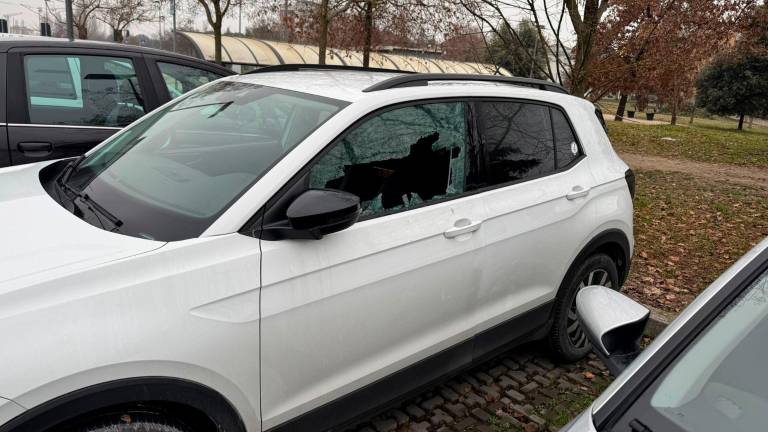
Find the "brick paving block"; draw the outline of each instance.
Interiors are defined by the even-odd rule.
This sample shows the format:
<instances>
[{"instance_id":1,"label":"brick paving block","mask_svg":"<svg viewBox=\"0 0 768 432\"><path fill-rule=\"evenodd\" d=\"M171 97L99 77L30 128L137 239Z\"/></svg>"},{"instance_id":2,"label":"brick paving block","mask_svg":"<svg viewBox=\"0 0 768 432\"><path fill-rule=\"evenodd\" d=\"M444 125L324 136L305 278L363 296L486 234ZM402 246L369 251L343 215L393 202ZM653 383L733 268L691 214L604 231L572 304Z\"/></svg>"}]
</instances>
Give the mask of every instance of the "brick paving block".
<instances>
[{"instance_id":1,"label":"brick paving block","mask_svg":"<svg viewBox=\"0 0 768 432\"><path fill-rule=\"evenodd\" d=\"M590 382L579 373L575 373L571 372L567 373L567 377L571 380L579 384L586 386L591 386Z\"/></svg>"},{"instance_id":2,"label":"brick paving block","mask_svg":"<svg viewBox=\"0 0 768 432\"><path fill-rule=\"evenodd\" d=\"M545 377L550 378L548 379L554 380L558 379L563 373L563 371L559 369L555 369L548 371L545 375Z\"/></svg>"},{"instance_id":3,"label":"brick paving block","mask_svg":"<svg viewBox=\"0 0 768 432\"><path fill-rule=\"evenodd\" d=\"M488 423L490 420L491 415L488 412L481 408L476 408L471 411L472 416L473 416L479 420L484 423Z\"/></svg>"},{"instance_id":4,"label":"brick paving block","mask_svg":"<svg viewBox=\"0 0 768 432\"><path fill-rule=\"evenodd\" d=\"M500 413L499 418L500 419L502 423L507 423L513 427L521 431L524 427L524 423L521 422L513 416L505 412L501 412L503 413Z\"/></svg>"},{"instance_id":5,"label":"brick paving block","mask_svg":"<svg viewBox=\"0 0 768 432\"><path fill-rule=\"evenodd\" d=\"M498 391L492 387L488 386L482 386L481 389L485 397L489 402L498 400L500 397L500 395Z\"/></svg>"},{"instance_id":6,"label":"brick paving block","mask_svg":"<svg viewBox=\"0 0 768 432\"><path fill-rule=\"evenodd\" d=\"M417 420L415 421L421 420L426 416L426 412L417 406L412 404L405 408L405 412L412 418L410 419Z\"/></svg>"},{"instance_id":7,"label":"brick paving block","mask_svg":"<svg viewBox=\"0 0 768 432\"><path fill-rule=\"evenodd\" d=\"M394 419L390 418L380 418L372 421L373 428L378 432L392 432L396 430L398 425Z\"/></svg>"},{"instance_id":8,"label":"brick paving block","mask_svg":"<svg viewBox=\"0 0 768 432\"><path fill-rule=\"evenodd\" d=\"M606 371L607 369L606 367L601 361L597 360L591 360L587 363L591 366L597 369L602 371Z\"/></svg>"},{"instance_id":9,"label":"brick paving block","mask_svg":"<svg viewBox=\"0 0 768 432\"><path fill-rule=\"evenodd\" d=\"M478 372L473 375L480 381L480 382L486 385L489 385L494 382L494 378L489 375L483 372Z\"/></svg>"},{"instance_id":10,"label":"brick paving block","mask_svg":"<svg viewBox=\"0 0 768 432\"><path fill-rule=\"evenodd\" d=\"M480 388L480 384L477 379L474 378L474 377L467 374L463 374L465 375L462 375L462 379L471 385L473 389L478 389Z\"/></svg>"},{"instance_id":11,"label":"brick paving block","mask_svg":"<svg viewBox=\"0 0 768 432\"><path fill-rule=\"evenodd\" d=\"M523 431L526 432L535 432L539 431L539 427L534 423L533 422L529 422L523 427Z\"/></svg>"},{"instance_id":12,"label":"brick paving block","mask_svg":"<svg viewBox=\"0 0 768 432\"><path fill-rule=\"evenodd\" d=\"M527 417L529 420L537 424L540 428L544 428L546 425L546 421L542 418L535 414L529 414Z\"/></svg>"},{"instance_id":13,"label":"brick paving block","mask_svg":"<svg viewBox=\"0 0 768 432\"><path fill-rule=\"evenodd\" d=\"M463 402L467 407L471 408L479 406L486 406L487 401L483 398L474 393L469 393L464 396Z\"/></svg>"},{"instance_id":14,"label":"brick paving block","mask_svg":"<svg viewBox=\"0 0 768 432\"><path fill-rule=\"evenodd\" d=\"M545 387L551 385L551 381L548 379L540 375L538 375L533 378L534 381L538 382L541 386Z\"/></svg>"},{"instance_id":15,"label":"brick paving block","mask_svg":"<svg viewBox=\"0 0 768 432\"><path fill-rule=\"evenodd\" d=\"M435 396L435 397L429 399L425 401L420 404L421 408L422 408L427 411L431 411L444 404L444 400L443 398L439 396Z\"/></svg>"},{"instance_id":16,"label":"brick paving block","mask_svg":"<svg viewBox=\"0 0 768 432\"><path fill-rule=\"evenodd\" d=\"M498 365L488 371L488 374L495 379L498 379L501 375L505 373L507 369L504 365Z\"/></svg>"},{"instance_id":17,"label":"brick paving block","mask_svg":"<svg viewBox=\"0 0 768 432\"><path fill-rule=\"evenodd\" d=\"M514 360L510 358L506 358L502 360L502 364L504 364L507 368L511 370L515 370L519 369L520 365Z\"/></svg>"},{"instance_id":18,"label":"brick paving block","mask_svg":"<svg viewBox=\"0 0 768 432\"><path fill-rule=\"evenodd\" d=\"M411 423L408 430L411 432L428 432L431 426L432 425L428 422L424 421L423 422L415 423Z\"/></svg>"},{"instance_id":19,"label":"brick paving block","mask_svg":"<svg viewBox=\"0 0 768 432\"><path fill-rule=\"evenodd\" d=\"M455 392L459 394L463 394L469 392L472 388L471 384L454 380L451 381L447 383L448 387L455 391Z\"/></svg>"},{"instance_id":20,"label":"brick paving block","mask_svg":"<svg viewBox=\"0 0 768 432\"><path fill-rule=\"evenodd\" d=\"M439 391L441 396L447 401L452 402L456 402L459 398L459 394L449 388L445 387L441 387Z\"/></svg>"},{"instance_id":21,"label":"brick paving block","mask_svg":"<svg viewBox=\"0 0 768 432\"><path fill-rule=\"evenodd\" d=\"M435 426L441 426L439 425L449 424L454 422L454 418L441 409L435 409L432 416L430 418L430 423Z\"/></svg>"},{"instance_id":22,"label":"brick paving block","mask_svg":"<svg viewBox=\"0 0 768 432\"><path fill-rule=\"evenodd\" d=\"M546 388L544 388L540 389L540 393L551 399L556 399L559 395L559 391L550 387Z\"/></svg>"},{"instance_id":23,"label":"brick paving block","mask_svg":"<svg viewBox=\"0 0 768 432\"><path fill-rule=\"evenodd\" d=\"M555 368L555 365L545 358L538 357L533 361L539 366L546 370L551 370Z\"/></svg>"},{"instance_id":24,"label":"brick paving block","mask_svg":"<svg viewBox=\"0 0 768 432\"><path fill-rule=\"evenodd\" d=\"M465 405L458 403L449 403L451 404L446 404L444 408L448 411L449 414L456 418L461 418L467 416L467 408Z\"/></svg>"},{"instance_id":25,"label":"brick paving block","mask_svg":"<svg viewBox=\"0 0 768 432\"><path fill-rule=\"evenodd\" d=\"M526 384L528 381L528 377L526 373L522 371L518 370L514 370L507 373L513 379L518 382L522 384Z\"/></svg>"},{"instance_id":26,"label":"brick paving block","mask_svg":"<svg viewBox=\"0 0 768 432\"><path fill-rule=\"evenodd\" d=\"M392 410L388 413L390 417L394 418L398 425L399 426L406 424L410 421L408 416L402 411L398 409L394 409L396 410Z\"/></svg>"},{"instance_id":27,"label":"brick paving block","mask_svg":"<svg viewBox=\"0 0 768 432\"><path fill-rule=\"evenodd\" d=\"M519 383L505 375L502 375L498 380L498 384L502 389L515 388L515 389L519 388Z\"/></svg>"},{"instance_id":28,"label":"brick paving block","mask_svg":"<svg viewBox=\"0 0 768 432\"><path fill-rule=\"evenodd\" d=\"M458 422L454 425L454 429L458 430L459 431L463 431L469 428L471 428L477 425L477 421L475 418L471 417L466 417Z\"/></svg>"},{"instance_id":29,"label":"brick paving block","mask_svg":"<svg viewBox=\"0 0 768 432\"><path fill-rule=\"evenodd\" d=\"M525 395L524 395L513 389L508 389L505 393L512 401L521 402L525 400Z\"/></svg>"},{"instance_id":30,"label":"brick paving block","mask_svg":"<svg viewBox=\"0 0 768 432\"><path fill-rule=\"evenodd\" d=\"M573 390L574 389L574 385L562 378L558 380L558 385L557 387L559 391L564 392L569 392Z\"/></svg>"},{"instance_id":31,"label":"brick paving block","mask_svg":"<svg viewBox=\"0 0 768 432\"><path fill-rule=\"evenodd\" d=\"M535 382L530 382L519 389L523 393L529 393L539 388L539 384Z\"/></svg>"},{"instance_id":32,"label":"brick paving block","mask_svg":"<svg viewBox=\"0 0 768 432\"><path fill-rule=\"evenodd\" d=\"M524 370L528 373L532 375L543 375L547 372L544 369L532 363L528 363L524 366Z\"/></svg>"},{"instance_id":33,"label":"brick paving block","mask_svg":"<svg viewBox=\"0 0 768 432\"><path fill-rule=\"evenodd\" d=\"M454 429L448 426L443 426L436 430L438 431L435 432L454 432Z\"/></svg>"}]
</instances>

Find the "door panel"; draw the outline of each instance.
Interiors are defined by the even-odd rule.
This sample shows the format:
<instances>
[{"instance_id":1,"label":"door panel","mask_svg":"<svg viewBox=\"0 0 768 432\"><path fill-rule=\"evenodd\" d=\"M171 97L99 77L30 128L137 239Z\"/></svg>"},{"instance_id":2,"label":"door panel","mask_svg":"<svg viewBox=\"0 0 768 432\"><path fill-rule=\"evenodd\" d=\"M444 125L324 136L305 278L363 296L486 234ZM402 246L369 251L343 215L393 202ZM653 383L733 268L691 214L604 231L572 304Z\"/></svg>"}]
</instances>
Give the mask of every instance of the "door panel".
<instances>
[{"instance_id":1,"label":"door panel","mask_svg":"<svg viewBox=\"0 0 768 432\"><path fill-rule=\"evenodd\" d=\"M121 129L117 128L83 128L59 126L55 127L47 127L39 125L10 125L8 129L10 140L10 156L14 165L37 162L47 160L78 156L86 152ZM51 143L50 152L36 153L29 151L25 151L25 143ZM31 149L33 145L26 145Z\"/></svg>"},{"instance_id":2,"label":"door panel","mask_svg":"<svg viewBox=\"0 0 768 432\"><path fill-rule=\"evenodd\" d=\"M350 392L472 336L467 310L475 295L475 282L479 279L482 266L479 255L483 242L482 229L449 239L444 234L460 219L482 222L483 214L474 196L361 222L345 231L330 235L320 241L263 241L262 336L263 415L265 428L270 428L289 418ZM467 352L462 362L471 361L471 353Z\"/></svg>"},{"instance_id":3,"label":"door panel","mask_svg":"<svg viewBox=\"0 0 768 432\"><path fill-rule=\"evenodd\" d=\"M4 125L0 125L0 168L6 167L11 165L10 153L8 148L7 135L7 127Z\"/></svg>"}]
</instances>

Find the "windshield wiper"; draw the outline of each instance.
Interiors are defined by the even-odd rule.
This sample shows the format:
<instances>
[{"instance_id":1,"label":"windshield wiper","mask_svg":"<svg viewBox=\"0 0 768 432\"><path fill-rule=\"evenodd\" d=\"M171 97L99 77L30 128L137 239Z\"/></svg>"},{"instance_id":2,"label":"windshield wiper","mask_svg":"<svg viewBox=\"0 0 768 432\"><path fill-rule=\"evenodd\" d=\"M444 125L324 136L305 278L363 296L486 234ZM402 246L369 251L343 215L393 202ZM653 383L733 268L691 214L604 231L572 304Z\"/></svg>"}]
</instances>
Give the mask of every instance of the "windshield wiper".
<instances>
[{"instance_id":1,"label":"windshield wiper","mask_svg":"<svg viewBox=\"0 0 768 432\"><path fill-rule=\"evenodd\" d=\"M76 165L85 157L81 155L78 159L70 163L62 172L57 179L57 184L63 189L74 196L72 200L73 202L78 199L86 203L87 207L93 212L97 212L108 219L116 228L123 225L122 221L106 209L99 204L84 191L79 191L68 184L67 180Z\"/></svg>"}]
</instances>

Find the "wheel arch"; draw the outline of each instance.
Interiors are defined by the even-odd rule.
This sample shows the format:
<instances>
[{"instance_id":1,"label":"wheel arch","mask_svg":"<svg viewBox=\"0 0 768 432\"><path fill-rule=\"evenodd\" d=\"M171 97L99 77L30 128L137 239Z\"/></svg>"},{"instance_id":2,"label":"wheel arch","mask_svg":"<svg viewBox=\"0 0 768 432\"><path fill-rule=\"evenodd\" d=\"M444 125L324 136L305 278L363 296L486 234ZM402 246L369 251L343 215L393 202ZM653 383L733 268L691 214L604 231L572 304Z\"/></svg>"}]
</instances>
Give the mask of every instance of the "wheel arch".
<instances>
[{"instance_id":1,"label":"wheel arch","mask_svg":"<svg viewBox=\"0 0 768 432\"><path fill-rule=\"evenodd\" d=\"M246 427L239 413L230 401L220 393L209 387L186 379L163 377L138 377L121 379L93 385L73 391L31 408L0 427L0 432L23 431L42 431L66 422L113 407L175 407L174 412L208 420L205 430L233 432L246 432Z\"/></svg>"},{"instance_id":2,"label":"wheel arch","mask_svg":"<svg viewBox=\"0 0 768 432\"><path fill-rule=\"evenodd\" d=\"M616 263L619 279L619 287L623 285L628 275L631 262L631 255L632 251L629 239L625 233L621 229L615 228L611 228L600 232L591 239L579 252L572 261L562 280L557 292L557 297L561 296L564 289L567 283L574 275L578 268L584 260L597 253L603 253L607 255Z\"/></svg>"}]
</instances>

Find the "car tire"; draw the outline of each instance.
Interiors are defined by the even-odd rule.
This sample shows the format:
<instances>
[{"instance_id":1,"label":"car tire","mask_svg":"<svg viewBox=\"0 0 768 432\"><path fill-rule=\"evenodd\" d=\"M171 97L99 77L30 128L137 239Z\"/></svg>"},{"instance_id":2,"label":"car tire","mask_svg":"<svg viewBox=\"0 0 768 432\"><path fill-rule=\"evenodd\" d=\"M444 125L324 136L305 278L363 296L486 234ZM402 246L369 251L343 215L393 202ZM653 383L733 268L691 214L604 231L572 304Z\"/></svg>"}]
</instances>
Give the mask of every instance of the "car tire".
<instances>
[{"instance_id":1,"label":"car tire","mask_svg":"<svg viewBox=\"0 0 768 432\"><path fill-rule=\"evenodd\" d=\"M70 430L74 432L193 432L193 429L185 426L181 423L158 414L140 413L124 413L122 414L114 414L102 416Z\"/></svg>"},{"instance_id":2,"label":"car tire","mask_svg":"<svg viewBox=\"0 0 768 432\"><path fill-rule=\"evenodd\" d=\"M590 285L601 285L615 289L619 289L619 280L617 267L614 261L608 256L604 254L594 254L581 263L570 279L564 282L563 289L555 301L553 313L554 313L552 325L548 338L548 344L553 355L557 360L565 362L573 362L581 359L588 354L591 349L591 345L580 323L576 312L575 303L576 295L581 288Z\"/></svg>"}]
</instances>

